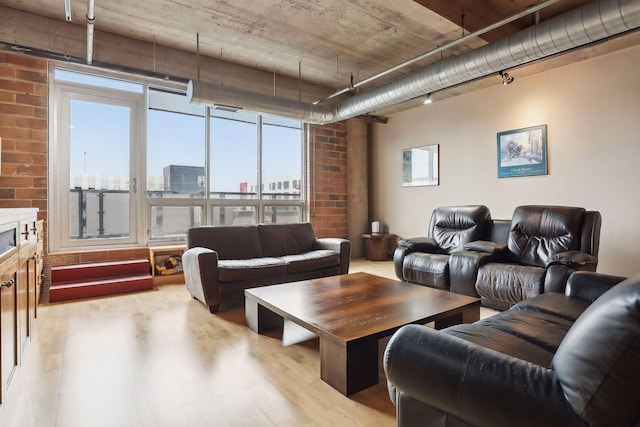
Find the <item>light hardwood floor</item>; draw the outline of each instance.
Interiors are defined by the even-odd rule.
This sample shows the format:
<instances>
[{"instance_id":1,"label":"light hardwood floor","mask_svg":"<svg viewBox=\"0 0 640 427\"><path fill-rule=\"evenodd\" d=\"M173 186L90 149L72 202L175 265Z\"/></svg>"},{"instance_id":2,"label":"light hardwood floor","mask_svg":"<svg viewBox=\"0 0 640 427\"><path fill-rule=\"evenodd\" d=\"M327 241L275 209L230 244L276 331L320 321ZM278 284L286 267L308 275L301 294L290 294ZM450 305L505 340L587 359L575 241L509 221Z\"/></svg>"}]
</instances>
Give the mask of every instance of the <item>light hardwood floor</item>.
<instances>
[{"instance_id":1,"label":"light hardwood floor","mask_svg":"<svg viewBox=\"0 0 640 427\"><path fill-rule=\"evenodd\" d=\"M86 300L40 305L34 339L27 345L20 368L11 383L7 399L0 409L0 426L13 427L38 426L82 427L167 426L395 426L395 408L389 400L382 365L379 384L347 398L322 381L319 372L318 339L287 347L282 346L279 333L257 335L246 327L242 306L213 315L201 304L190 297L183 285L161 285L150 291ZM395 279L392 262L353 260L350 272L364 271ZM379 345L380 361L387 340L381 340Z\"/></svg>"}]
</instances>

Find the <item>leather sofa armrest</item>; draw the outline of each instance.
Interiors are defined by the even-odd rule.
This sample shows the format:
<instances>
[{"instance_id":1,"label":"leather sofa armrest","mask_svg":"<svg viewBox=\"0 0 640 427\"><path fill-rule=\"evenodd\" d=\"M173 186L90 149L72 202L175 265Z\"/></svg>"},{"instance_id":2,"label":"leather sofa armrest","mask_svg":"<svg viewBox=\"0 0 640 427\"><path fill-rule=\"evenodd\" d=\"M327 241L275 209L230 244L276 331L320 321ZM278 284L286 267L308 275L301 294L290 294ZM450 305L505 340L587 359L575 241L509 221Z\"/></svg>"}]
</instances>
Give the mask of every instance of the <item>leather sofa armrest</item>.
<instances>
[{"instance_id":1,"label":"leather sofa armrest","mask_svg":"<svg viewBox=\"0 0 640 427\"><path fill-rule=\"evenodd\" d=\"M566 401L561 386L552 370L498 352L437 330L417 325L408 325L397 331L387 345L384 356L384 367L388 381L405 394L429 406L477 426L500 425L526 426L541 425L580 425L580 420Z\"/></svg>"},{"instance_id":2,"label":"leather sofa armrest","mask_svg":"<svg viewBox=\"0 0 640 427\"><path fill-rule=\"evenodd\" d=\"M408 254L414 252L437 253L441 252L440 248L434 239L426 237L417 237L413 238L400 240L397 247L394 252L393 259L396 276L402 281L406 281L403 272L404 257Z\"/></svg>"},{"instance_id":3,"label":"leather sofa armrest","mask_svg":"<svg viewBox=\"0 0 640 427\"><path fill-rule=\"evenodd\" d=\"M449 261L449 269L450 291L456 293L470 296L478 298L479 296L475 288L479 268L486 263L494 260L495 256L492 253L471 251L459 251L451 254Z\"/></svg>"},{"instance_id":4,"label":"leather sofa armrest","mask_svg":"<svg viewBox=\"0 0 640 427\"><path fill-rule=\"evenodd\" d=\"M400 247L404 247L408 249L413 252L417 252L438 253L442 251L439 246L434 239L427 237L417 237L415 238L399 240L398 245Z\"/></svg>"},{"instance_id":5,"label":"leather sofa armrest","mask_svg":"<svg viewBox=\"0 0 640 427\"><path fill-rule=\"evenodd\" d=\"M340 274L347 274L349 270L351 251L351 244L350 240L341 238L316 238L313 243L313 249L323 249L335 251L340 254L340 259L341 263Z\"/></svg>"},{"instance_id":6,"label":"leather sofa armrest","mask_svg":"<svg viewBox=\"0 0 640 427\"><path fill-rule=\"evenodd\" d=\"M545 269L553 265L563 265L571 268L575 270L588 271L595 271L598 262L598 258L581 251L567 251L563 252L557 253L548 258L545 265Z\"/></svg>"},{"instance_id":7,"label":"leather sofa armrest","mask_svg":"<svg viewBox=\"0 0 640 427\"><path fill-rule=\"evenodd\" d=\"M185 251L182 256L183 269L185 278L185 284L187 289L193 297L197 299L206 305L212 310L216 310L220 303L218 289L218 253L210 249L201 247L194 247Z\"/></svg>"},{"instance_id":8,"label":"leather sofa armrest","mask_svg":"<svg viewBox=\"0 0 640 427\"><path fill-rule=\"evenodd\" d=\"M545 264L546 271L544 283L544 292L565 292L568 277L575 271L588 271L595 272L598 260L597 258L584 252L576 251L566 251L555 254L548 258Z\"/></svg>"},{"instance_id":9,"label":"leather sofa armrest","mask_svg":"<svg viewBox=\"0 0 640 427\"><path fill-rule=\"evenodd\" d=\"M625 277L617 276L585 271L578 271L571 274L567 281L565 289L565 295L570 297L577 298L587 301L592 302L614 286L626 279Z\"/></svg>"},{"instance_id":10,"label":"leather sofa armrest","mask_svg":"<svg viewBox=\"0 0 640 427\"><path fill-rule=\"evenodd\" d=\"M472 241L464 244L464 249L469 251L473 251L486 253L498 256L506 256L508 253L508 248L505 243L501 243L490 241Z\"/></svg>"},{"instance_id":11,"label":"leather sofa armrest","mask_svg":"<svg viewBox=\"0 0 640 427\"><path fill-rule=\"evenodd\" d=\"M398 246L395 250L393 255L394 267L396 275L401 281L406 281L404 277L403 270L403 266L404 258L406 254L411 252L408 247L402 246Z\"/></svg>"}]
</instances>

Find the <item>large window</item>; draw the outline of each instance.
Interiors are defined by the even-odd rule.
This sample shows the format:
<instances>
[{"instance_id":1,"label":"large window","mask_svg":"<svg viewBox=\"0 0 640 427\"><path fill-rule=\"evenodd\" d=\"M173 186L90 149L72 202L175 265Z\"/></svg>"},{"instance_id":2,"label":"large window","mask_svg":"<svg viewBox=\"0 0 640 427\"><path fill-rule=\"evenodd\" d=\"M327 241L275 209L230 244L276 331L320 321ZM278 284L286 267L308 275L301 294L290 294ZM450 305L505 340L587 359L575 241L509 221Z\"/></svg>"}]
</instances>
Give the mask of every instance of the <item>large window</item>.
<instances>
[{"instance_id":1,"label":"large window","mask_svg":"<svg viewBox=\"0 0 640 427\"><path fill-rule=\"evenodd\" d=\"M258 137L257 114L242 112L231 112L212 109L210 120L210 134L211 148L210 153L211 175L210 185L212 198L227 199L255 199L260 196L255 185L258 178Z\"/></svg>"},{"instance_id":2,"label":"large window","mask_svg":"<svg viewBox=\"0 0 640 427\"><path fill-rule=\"evenodd\" d=\"M303 125L299 122L242 111L224 110L189 104L184 88L174 84L166 87L119 74L94 75L72 69L53 70L50 96L52 108L50 172L51 187L50 212L52 223L64 225L54 229L50 237L51 251L84 246L101 246L183 240L188 227L208 224L217 225L294 222L303 220L304 150Z\"/></svg>"}]
</instances>

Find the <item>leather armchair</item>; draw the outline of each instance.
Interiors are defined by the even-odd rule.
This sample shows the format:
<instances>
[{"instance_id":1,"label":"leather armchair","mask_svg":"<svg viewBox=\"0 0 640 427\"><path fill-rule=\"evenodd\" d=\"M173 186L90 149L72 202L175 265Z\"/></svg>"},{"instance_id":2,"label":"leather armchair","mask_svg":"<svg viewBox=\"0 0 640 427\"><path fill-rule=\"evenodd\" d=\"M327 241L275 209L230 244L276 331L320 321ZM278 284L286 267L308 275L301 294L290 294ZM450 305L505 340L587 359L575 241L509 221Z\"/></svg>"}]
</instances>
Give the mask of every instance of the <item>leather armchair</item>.
<instances>
[{"instance_id":1,"label":"leather armchair","mask_svg":"<svg viewBox=\"0 0 640 427\"><path fill-rule=\"evenodd\" d=\"M451 266L457 270L451 286L466 286L475 281L475 290L485 306L503 310L525 299L547 292L564 292L565 281L573 271L596 271L601 223L600 213L577 207L553 206L521 206L516 208L513 214L507 239L503 242L469 242L465 247L465 251L457 252L450 262Z\"/></svg>"},{"instance_id":2,"label":"leather armchair","mask_svg":"<svg viewBox=\"0 0 640 427\"><path fill-rule=\"evenodd\" d=\"M402 240L394 253L394 264L397 277L404 281L449 291L449 258L451 253L463 249L464 244L472 241L488 239L491 222L491 216L489 210L486 206L480 205L478 206L458 206L440 207L434 210L432 214L428 233L428 237L420 237Z\"/></svg>"},{"instance_id":3,"label":"leather armchair","mask_svg":"<svg viewBox=\"0 0 640 427\"><path fill-rule=\"evenodd\" d=\"M570 276L564 293L547 293L517 304L509 310L468 325L458 325L440 331L417 325L404 326L393 335L385 350L384 363L391 399L397 407L398 426L428 426L451 427L478 426L640 426L640 369L637 362L640 357L640 274L630 279L588 272L577 272Z\"/></svg>"}]
</instances>

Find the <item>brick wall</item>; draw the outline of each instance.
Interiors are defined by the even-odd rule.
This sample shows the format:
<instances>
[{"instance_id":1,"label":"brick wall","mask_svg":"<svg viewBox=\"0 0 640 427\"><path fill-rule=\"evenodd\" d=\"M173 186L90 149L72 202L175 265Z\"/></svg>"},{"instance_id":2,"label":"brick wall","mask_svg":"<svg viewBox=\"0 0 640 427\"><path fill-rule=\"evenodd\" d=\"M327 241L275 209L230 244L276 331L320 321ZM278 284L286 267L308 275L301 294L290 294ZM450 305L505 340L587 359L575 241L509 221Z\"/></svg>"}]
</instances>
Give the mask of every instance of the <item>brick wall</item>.
<instances>
[{"instance_id":1,"label":"brick wall","mask_svg":"<svg viewBox=\"0 0 640 427\"><path fill-rule=\"evenodd\" d=\"M0 136L2 140L0 180L0 207L6 208L21 207L35 207L40 209L38 219L47 219L47 132L48 127L47 114L48 91L47 78L47 60L0 51Z\"/></svg>"},{"instance_id":2,"label":"brick wall","mask_svg":"<svg viewBox=\"0 0 640 427\"><path fill-rule=\"evenodd\" d=\"M309 194L308 217L318 237L347 237L347 128L346 121L322 126L313 125L309 126L309 165L308 170Z\"/></svg>"},{"instance_id":3,"label":"brick wall","mask_svg":"<svg viewBox=\"0 0 640 427\"><path fill-rule=\"evenodd\" d=\"M2 137L0 173L0 208L39 208L38 219L44 219L44 250L46 255L47 215L47 201L48 103L47 60L23 55L0 51L0 139Z\"/></svg>"},{"instance_id":4,"label":"brick wall","mask_svg":"<svg viewBox=\"0 0 640 427\"><path fill-rule=\"evenodd\" d=\"M0 179L0 208L19 207L39 207L38 219L45 219L45 239L47 234L48 122L48 103L47 60L0 50L0 135L2 139ZM309 126L309 151L308 186L309 194L308 217L319 237L347 237L347 193L346 122L322 126ZM146 248L124 249L53 254L45 257L44 285L49 286L51 266L90 262L143 258L149 256Z\"/></svg>"}]
</instances>

